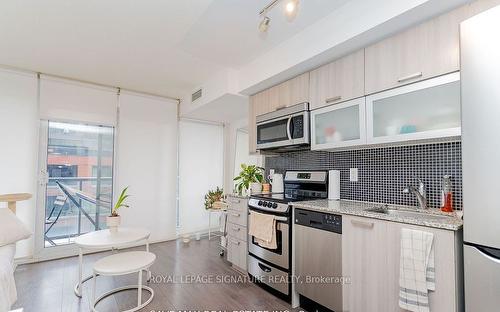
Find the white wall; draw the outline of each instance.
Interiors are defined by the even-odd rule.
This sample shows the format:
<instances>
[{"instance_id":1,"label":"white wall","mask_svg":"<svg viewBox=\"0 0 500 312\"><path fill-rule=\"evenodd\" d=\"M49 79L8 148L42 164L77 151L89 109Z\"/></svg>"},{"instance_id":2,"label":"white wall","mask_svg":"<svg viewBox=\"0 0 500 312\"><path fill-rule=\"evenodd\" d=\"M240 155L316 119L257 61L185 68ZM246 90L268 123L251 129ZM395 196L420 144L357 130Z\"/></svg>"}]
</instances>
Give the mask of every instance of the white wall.
<instances>
[{"instance_id":1,"label":"white wall","mask_svg":"<svg viewBox=\"0 0 500 312\"><path fill-rule=\"evenodd\" d=\"M177 152L177 103L173 101L131 93L122 92L120 96L118 128L115 165L116 163L115 199L124 187L129 186L130 208L124 208L120 211L123 226L134 226L148 228L152 231L151 240L156 241L172 239L176 238L176 214Z\"/></svg>"},{"instance_id":2,"label":"white wall","mask_svg":"<svg viewBox=\"0 0 500 312\"><path fill-rule=\"evenodd\" d=\"M17 206L17 215L34 233L35 227L37 174L38 130L37 79L34 74L30 74L4 70L0 69L0 140L1 144L0 155L0 194L13 193L30 193L34 195L30 200L19 202ZM18 243L17 248L16 258L33 256L34 236Z\"/></svg>"},{"instance_id":3,"label":"white wall","mask_svg":"<svg viewBox=\"0 0 500 312\"><path fill-rule=\"evenodd\" d=\"M237 143L237 133L238 129L247 129L248 123L248 118L243 118L245 119L236 120L226 125L225 130L225 171L224 184L225 192L229 193L233 191L234 182L233 179L235 176L234 172L236 151ZM247 154L247 163L256 164L262 167L263 163L263 157L256 155L251 155ZM244 142L243 147L246 146L246 153L248 153L248 142Z\"/></svg>"},{"instance_id":4,"label":"white wall","mask_svg":"<svg viewBox=\"0 0 500 312\"><path fill-rule=\"evenodd\" d=\"M181 120L179 126L179 212L180 224L179 233L185 233L202 232L208 230L208 212L206 212L204 205L204 196L209 190L218 187L223 187L224 154L223 131L222 125L218 125L198 122L186 121Z\"/></svg>"}]
</instances>

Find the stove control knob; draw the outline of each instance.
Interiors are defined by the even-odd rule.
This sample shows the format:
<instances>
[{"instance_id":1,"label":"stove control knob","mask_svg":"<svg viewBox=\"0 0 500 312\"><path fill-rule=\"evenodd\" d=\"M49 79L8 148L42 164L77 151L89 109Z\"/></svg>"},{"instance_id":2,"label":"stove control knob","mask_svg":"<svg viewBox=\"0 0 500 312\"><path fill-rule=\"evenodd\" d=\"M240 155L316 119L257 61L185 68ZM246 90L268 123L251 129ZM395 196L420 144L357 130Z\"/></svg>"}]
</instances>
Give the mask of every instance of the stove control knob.
<instances>
[{"instance_id":1,"label":"stove control knob","mask_svg":"<svg viewBox=\"0 0 500 312\"><path fill-rule=\"evenodd\" d=\"M272 203L270 202L268 202L267 205L268 208L271 208L272 207Z\"/></svg>"},{"instance_id":2,"label":"stove control knob","mask_svg":"<svg viewBox=\"0 0 500 312\"><path fill-rule=\"evenodd\" d=\"M265 201L263 201L262 206L265 207L267 206L267 202Z\"/></svg>"},{"instance_id":3,"label":"stove control knob","mask_svg":"<svg viewBox=\"0 0 500 312\"><path fill-rule=\"evenodd\" d=\"M259 206L262 206L263 202L264 201L259 200L258 203Z\"/></svg>"},{"instance_id":4,"label":"stove control knob","mask_svg":"<svg viewBox=\"0 0 500 312\"><path fill-rule=\"evenodd\" d=\"M275 202L272 206L272 208L276 209L278 206L277 202L276 204Z\"/></svg>"}]
</instances>

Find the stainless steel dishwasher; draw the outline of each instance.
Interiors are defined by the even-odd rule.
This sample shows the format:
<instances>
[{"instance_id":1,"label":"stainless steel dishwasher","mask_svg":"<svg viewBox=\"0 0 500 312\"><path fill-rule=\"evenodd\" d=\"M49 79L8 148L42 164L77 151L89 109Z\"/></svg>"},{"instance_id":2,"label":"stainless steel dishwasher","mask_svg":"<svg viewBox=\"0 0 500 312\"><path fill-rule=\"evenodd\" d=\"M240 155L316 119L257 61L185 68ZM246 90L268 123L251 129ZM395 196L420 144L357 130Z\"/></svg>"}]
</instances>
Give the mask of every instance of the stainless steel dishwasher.
<instances>
[{"instance_id":1,"label":"stainless steel dishwasher","mask_svg":"<svg viewBox=\"0 0 500 312\"><path fill-rule=\"evenodd\" d=\"M320 212L299 209L295 209L295 248L296 274L298 279L295 281L297 291L300 295L300 302L302 307L307 309L308 306L315 305L311 309L318 310L322 310L321 306L325 307L334 311L342 311L343 306L342 301L342 289L343 285L341 281L342 273L342 216ZM316 307L315 303L321 305L320 307Z\"/></svg>"}]
</instances>

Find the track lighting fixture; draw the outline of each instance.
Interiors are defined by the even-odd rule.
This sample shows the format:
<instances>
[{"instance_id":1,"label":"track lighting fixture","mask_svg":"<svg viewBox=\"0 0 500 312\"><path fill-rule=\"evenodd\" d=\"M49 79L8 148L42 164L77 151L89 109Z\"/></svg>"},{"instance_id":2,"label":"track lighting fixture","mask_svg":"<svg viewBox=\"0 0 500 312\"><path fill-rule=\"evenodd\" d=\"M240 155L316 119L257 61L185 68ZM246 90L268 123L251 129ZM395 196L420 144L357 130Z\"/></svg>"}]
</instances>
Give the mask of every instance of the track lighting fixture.
<instances>
[{"instance_id":1,"label":"track lighting fixture","mask_svg":"<svg viewBox=\"0 0 500 312\"><path fill-rule=\"evenodd\" d=\"M263 17L258 27L260 32L266 32L269 28L271 20L266 14L278 3L282 0L273 0L262 9L258 14ZM293 19L296 15L298 10L299 0L286 0L284 8L284 12L289 20Z\"/></svg>"}]
</instances>

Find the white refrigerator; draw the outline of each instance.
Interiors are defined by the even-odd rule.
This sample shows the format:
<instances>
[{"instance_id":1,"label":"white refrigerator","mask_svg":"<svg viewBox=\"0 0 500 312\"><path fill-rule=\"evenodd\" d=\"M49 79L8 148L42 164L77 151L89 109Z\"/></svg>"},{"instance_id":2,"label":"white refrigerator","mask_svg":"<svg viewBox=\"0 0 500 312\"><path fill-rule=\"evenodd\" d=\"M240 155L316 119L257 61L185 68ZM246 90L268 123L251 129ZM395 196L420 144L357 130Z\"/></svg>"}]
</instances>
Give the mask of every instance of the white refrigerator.
<instances>
[{"instance_id":1,"label":"white refrigerator","mask_svg":"<svg viewBox=\"0 0 500 312\"><path fill-rule=\"evenodd\" d=\"M500 311L500 7L496 7L463 22L460 27L462 111L462 146L464 221L464 259L465 301L466 311Z\"/></svg>"}]
</instances>

